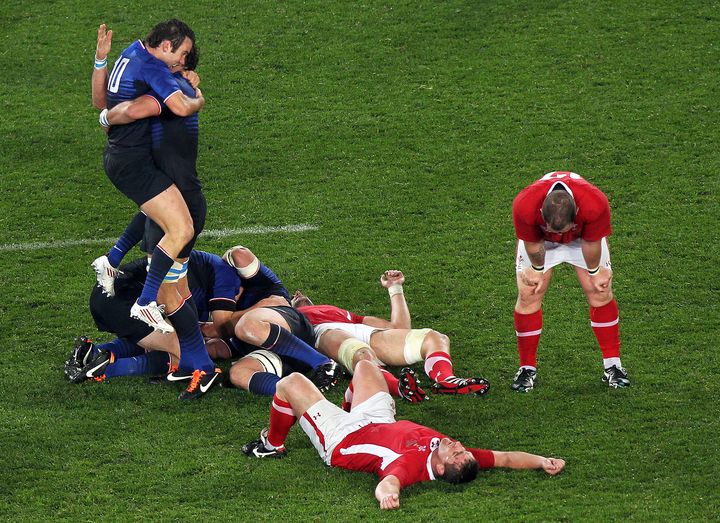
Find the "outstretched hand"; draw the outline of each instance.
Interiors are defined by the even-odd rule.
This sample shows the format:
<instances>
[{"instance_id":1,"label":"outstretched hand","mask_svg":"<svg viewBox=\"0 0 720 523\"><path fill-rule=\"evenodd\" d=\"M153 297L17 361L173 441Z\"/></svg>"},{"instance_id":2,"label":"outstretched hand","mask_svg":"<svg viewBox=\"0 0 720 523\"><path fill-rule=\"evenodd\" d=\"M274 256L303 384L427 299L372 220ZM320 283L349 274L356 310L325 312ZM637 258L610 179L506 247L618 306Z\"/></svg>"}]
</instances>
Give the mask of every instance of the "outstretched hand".
<instances>
[{"instance_id":1,"label":"outstretched hand","mask_svg":"<svg viewBox=\"0 0 720 523\"><path fill-rule=\"evenodd\" d=\"M405 281L405 277L402 271L396 270L388 270L383 273L380 279L381 285L386 289L394 285L403 285Z\"/></svg>"},{"instance_id":2,"label":"outstretched hand","mask_svg":"<svg viewBox=\"0 0 720 523\"><path fill-rule=\"evenodd\" d=\"M389 510L396 509L400 507L399 495L394 493L393 494L389 494L383 497L380 501L380 508L385 510Z\"/></svg>"},{"instance_id":3,"label":"outstretched hand","mask_svg":"<svg viewBox=\"0 0 720 523\"><path fill-rule=\"evenodd\" d=\"M545 458L542 464L543 470L548 474L552 475L556 475L562 471L565 466L565 462L563 459L555 458Z\"/></svg>"},{"instance_id":4,"label":"outstretched hand","mask_svg":"<svg viewBox=\"0 0 720 523\"><path fill-rule=\"evenodd\" d=\"M98 29L96 51L95 55L96 59L101 60L106 59L111 49L112 41L112 37L113 33L112 30L107 30L106 24L101 24Z\"/></svg>"}]
</instances>

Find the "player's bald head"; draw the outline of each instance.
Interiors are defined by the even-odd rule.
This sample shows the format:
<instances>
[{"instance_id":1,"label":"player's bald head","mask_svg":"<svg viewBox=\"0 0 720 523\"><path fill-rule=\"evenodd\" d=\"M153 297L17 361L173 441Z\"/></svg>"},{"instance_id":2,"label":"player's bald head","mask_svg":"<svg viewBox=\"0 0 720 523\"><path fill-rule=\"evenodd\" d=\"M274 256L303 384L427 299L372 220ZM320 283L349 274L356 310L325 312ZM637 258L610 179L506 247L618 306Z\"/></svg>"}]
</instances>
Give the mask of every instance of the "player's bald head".
<instances>
[{"instance_id":1,"label":"player's bald head","mask_svg":"<svg viewBox=\"0 0 720 523\"><path fill-rule=\"evenodd\" d=\"M575 202L571 194L563 189L558 189L550 192L544 200L542 208L542 216L546 223L548 229L552 232L564 232L568 227L574 223L576 212L576 207Z\"/></svg>"}]
</instances>

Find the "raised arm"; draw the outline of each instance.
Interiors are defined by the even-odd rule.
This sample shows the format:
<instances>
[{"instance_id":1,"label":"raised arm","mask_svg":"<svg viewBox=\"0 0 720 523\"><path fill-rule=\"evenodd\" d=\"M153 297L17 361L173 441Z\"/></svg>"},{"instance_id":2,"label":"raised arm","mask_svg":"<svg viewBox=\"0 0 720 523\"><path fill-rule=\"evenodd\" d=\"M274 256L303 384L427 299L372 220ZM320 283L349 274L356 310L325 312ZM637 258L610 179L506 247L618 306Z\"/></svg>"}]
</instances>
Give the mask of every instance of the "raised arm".
<instances>
[{"instance_id":1,"label":"raised arm","mask_svg":"<svg viewBox=\"0 0 720 523\"><path fill-rule=\"evenodd\" d=\"M404 296L403 287L405 280L404 274L400 271L396 270L387 270L381 277L380 282L382 286L388 290L391 304L391 327L397 329L411 329L411 316Z\"/></svg>"},{"instance_id":2,"label":"raised arm","mask_svg":"<svg viewBox=\"0 0 720 523\"><path fill-rule=\"evenodd\" d=\"M549 458L524 452L514 451L506 452L496 451L492 451L495 459L495 468L526 469L542 469L548 474L555 475L561 472L565 466L565 461L558 458Z\"/></svg>"},{"instance_id":3,"label":"raised arm","mask_svg":"<svg viewBox=\"0 0 720 523\"><path fill-rule=\"evenodd\" d=\"M379 503L381 509L389 510L390 509L396 509L400 507L399 495L401 488L399 479L395 476L389 475L379 482L375 489L375 496Z\"/></svg>"},{"instance_id":4,"label":"raised arm","mask_svg":"<svg viewBox=\"0 0 720 523\"><path fill-rule=\"evenodd\" d=\"M105 24L101 24L98 29L96 50L95 57L95 63L91 79L92 97L93 106L99 109L104 109L106 106L106 92L108 76L107 67L107 57L111 49L112 39L112 30L108 31Z\"/></svg>"}]
</instances>

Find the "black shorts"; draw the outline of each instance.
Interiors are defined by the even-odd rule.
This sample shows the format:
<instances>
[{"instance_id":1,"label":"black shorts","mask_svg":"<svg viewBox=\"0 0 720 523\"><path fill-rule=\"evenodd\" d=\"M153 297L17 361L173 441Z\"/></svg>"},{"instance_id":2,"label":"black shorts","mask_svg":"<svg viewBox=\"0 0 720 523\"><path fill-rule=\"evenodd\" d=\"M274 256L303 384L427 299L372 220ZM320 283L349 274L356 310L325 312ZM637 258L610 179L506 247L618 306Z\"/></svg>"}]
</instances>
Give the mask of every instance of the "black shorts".
<instances>
[{"instance_id":1,"label":"black shorts","mask_svg":"<svg viewBox=\"0 0 720 523\"><path fill-rule=\"evenodd\" d=\"M98 330L112 333L121 338L127 338L131 343L136 343L152 333L153 329L142 321L134 319L129 316L131 308L142 290L142 284L136 282L132 284L123 285L118 278L116 282L116 295L111 298L103 294L100 287L94 286L90 296L89 303L90 310Z\"/></svg>"},{"instance_id":2,"label":"black shorts","mask_svg":"<svg viewBox=\"0 0 720 523\"><path fill-rule=\"evenodd\" d=\"M314 348L315 344L315 336L313 327L307 318L301 313L291 306L271 306L266 308L276 311L282 315L290 327L290 332L312 347Z\"/></svg>"},{"instance_id":3,"label":"black shorts","mask_svg":"<svg viewBox=\"0 0 720 523\"><path fill-rule=\"evenodd\" d=\"M202 192L198 190L181 192L193 221L194 233L192 240L181 250L178 256L180 258L189 257L190 253L193 249L197 238L204 228L207 211L207 205L206 200ZM164 231L152 220L146 220L145 233L141 246L142 251L148 253L152 253L157 244L164 235Z\"/></svg>"},{"instance_id":4,"label":"black shorts","mask_svg":"<svg viewBox=\"0 0 720 523\"><path fill-rule=\"evenodd\" d=\"M172 185L173 181L156 166L149 151L124 150L111 147L107 147L104 154L104 166L106 174L115 187L126 196L140 206L164 191Z\"/></svg>"}]
</instances>

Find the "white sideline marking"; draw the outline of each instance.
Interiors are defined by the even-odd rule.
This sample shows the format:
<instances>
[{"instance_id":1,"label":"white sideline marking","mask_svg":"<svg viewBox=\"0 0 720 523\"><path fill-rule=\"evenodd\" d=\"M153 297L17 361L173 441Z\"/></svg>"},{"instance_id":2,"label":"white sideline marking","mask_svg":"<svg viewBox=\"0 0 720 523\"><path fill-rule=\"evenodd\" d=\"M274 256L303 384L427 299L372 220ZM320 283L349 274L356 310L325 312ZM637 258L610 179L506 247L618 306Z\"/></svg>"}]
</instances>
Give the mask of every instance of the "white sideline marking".
<instances>
[{"instance_id":1,"label":"white sideline marking","mask_svg":"<svg viewBox=\"0 0 720 523\"><path fill-rule=\"evenodd\" d=\"M318 230L319 226L308 224L294 224L282 226L254 226L242 228L232 229L207 230L202 232L200 236L208 238L223 238L231 236L246 234L267 234L281 232L287 232L292 233ZM22 243L0 244L0 252L9 251L18 251L48 249L70 247L86 245L100 245L104 244L110 246L118 239L116 238L96 238L92 239L68 240L61 240L46 242L36 242Z\"/></svg>"}]
</instances>

